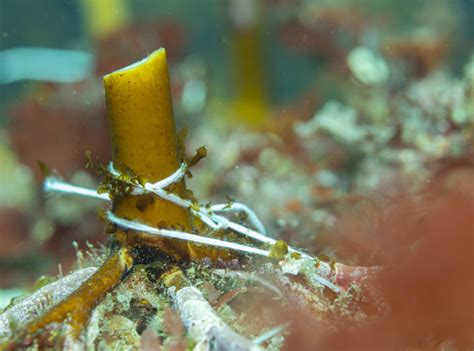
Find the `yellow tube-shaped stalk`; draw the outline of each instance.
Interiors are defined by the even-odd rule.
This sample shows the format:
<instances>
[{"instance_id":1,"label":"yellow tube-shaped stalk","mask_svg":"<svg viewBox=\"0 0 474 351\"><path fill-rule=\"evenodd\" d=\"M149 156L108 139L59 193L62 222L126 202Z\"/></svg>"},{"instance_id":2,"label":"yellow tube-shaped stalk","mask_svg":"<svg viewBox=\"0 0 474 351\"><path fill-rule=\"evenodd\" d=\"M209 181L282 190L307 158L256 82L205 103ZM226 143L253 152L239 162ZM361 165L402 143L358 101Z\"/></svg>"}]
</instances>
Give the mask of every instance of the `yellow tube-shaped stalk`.
<instances>
[{"instance_id":1,"label":"yellow tube-shaped stalk","mask_svg":"<svg viewBox=\"0 0 474 351\"><path fill-rule=\"evenodd\" d=\"M104 76L104 83L112 142L114 166L123 172L127 168L131 169L134 173L145 177L152 182L165 178L175 171L179 166L177 151L177 140L171 100L166 53L164 49L159 49L143 60ZM180 212L184 217L184 212Z\"/></svg>"},{"instance_id":2,"label":"yellow tube-shaped stalk","mask_svg":"<svg viewBox=\"0 0 474 351\"><path fill-rule=\"evenodd\" d=\"M114 167L122 173L128 170L150 182L155 182L167 177L178 169L182 155L178 155L177 139L174 121L166 55L165 49L159 49L143 60L139 62L105 76L104 82L112 142ZM148 194L139 196L129 195L115 198L113 202L113 210L118 216L142 222L155 227L166 228L175 228L185 231L192 231L193 225L189 210L153 195ZM163 252L177 259L199 259L207 256L211 258L230 256L223 250L219 251L205 247L200 247L179 241L135 233L127 236L128 245L143 245L157 247ZM182 196L186 190L184 180L171 187L173 192Z\"/></svg>"},{"instance_id":3,"label":"yellow tube-shaped stalk","mask_svg":"<svg viewBox=\"0 0 474 351\"><path fill-rule=\"evenodd\" d=\"M233 64L235 83L235 95L234 108L237 119L240 123L249 127L261 127L267 122L270 111L268 103L267 90L265 75L265 60L262 47L262 28L261 23L262 17L262 3L256 0L254 1L230 0L231 12L231 21L233 25L231 37L231 43L233 58Z\"/></svg>"},{"instance_id":4,"label":"yellow tube-shaped stalk","mask_svg":"<svg viewBox=\"0 0 474 351\"><path fill-rule=\"evenodd\" d=\"M155 182L167 177L178 169L180 162L177 152L178 146L173 114L166 54L165 49L159 49L143 60L105 76L104 82L112 145L113 162L116 169L123 173L129 170L150 182ZM192 225L188 210L154 196L147 195L137 196L128 195L114 199L113 210L118 216L140 221L155 227L176 228L189 231ZM152 246L158 246L164 252L177 258L187 257L187 244L154 237ZM183 180L173 188L174 192L183 193L185 186ZM140 240L148 243L147 236L143 236Z\"/></svg>"},{"instance_id":5,"label":"yellow tube-shaped stalk","mask_svg":"<svg viewBox=\"0 0 474 351\"><path fill-rule=\"evenodd\" d=\"M255 28L238 30L233 36L234 38L233 45L235 66L234 64L236 83L236 99L234 102L235 110L238 120L245 125L251 127L260 127L265 124L269 114L269 107L267 101L264 71L264 59L261 51L258 30Z\"/></svg>"},{"instance_id":6,"label":"yellow tube-shaped stalk","mask_svg":"<svg viewBox=\"0 0 474 351\"><path fill-rule=\"evenodd\" d=\"M129 22L130 12L128 0L83 0L80 2L82 9L85 25L91 37L99 39L125 26Z\"/></svg>"}]
</instances>

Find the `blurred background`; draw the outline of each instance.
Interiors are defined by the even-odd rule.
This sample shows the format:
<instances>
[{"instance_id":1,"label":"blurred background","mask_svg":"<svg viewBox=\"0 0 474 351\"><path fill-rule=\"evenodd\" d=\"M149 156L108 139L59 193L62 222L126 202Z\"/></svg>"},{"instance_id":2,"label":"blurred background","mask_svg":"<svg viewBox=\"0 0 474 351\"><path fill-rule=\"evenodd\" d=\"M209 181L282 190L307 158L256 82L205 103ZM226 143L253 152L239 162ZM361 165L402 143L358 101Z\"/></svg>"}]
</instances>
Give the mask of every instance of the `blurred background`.
<instances>
[{"instance_id":1,"label":"blurred background","mask_svg":"<svg viewBox=\"0 0 474 351\"><path fill-rule=\"evenodd\" d=\"M139 0L0 0L0 289L30 287L38 276L69 270L75 258L74 241L81 248L106 241L102 224L96 219L97 201L43 195L39 160L75 184L94 187L99 179L84 168L86 150L105 163L111 158L102 80L102 75L135 62L161 46L167 49L177 127L189 127L188 152L205 143L210 157L200 165L189 185L202 201L223 199L226 194L255 207L274 235L318 253L326 252L317 234L334 225L339 209L363 194L377 191L380 185L392 184L402 172L412 185L425 182L448 167L462 169L460 179L472 180L472 124L474 112L474 0L463 0Z\"/></svg>"}]
</instances>

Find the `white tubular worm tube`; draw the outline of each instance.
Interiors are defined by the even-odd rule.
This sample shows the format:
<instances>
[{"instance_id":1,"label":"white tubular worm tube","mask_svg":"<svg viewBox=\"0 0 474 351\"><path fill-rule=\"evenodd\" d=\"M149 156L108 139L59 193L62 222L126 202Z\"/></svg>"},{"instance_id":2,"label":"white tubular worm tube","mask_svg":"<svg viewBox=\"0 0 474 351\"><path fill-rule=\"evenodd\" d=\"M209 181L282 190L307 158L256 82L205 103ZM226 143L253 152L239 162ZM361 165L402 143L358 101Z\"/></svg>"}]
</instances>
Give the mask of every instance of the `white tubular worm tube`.
<instances>
[{"instance_id":1,"label":"white tubular worm tube","mask_svg":"<svg viewBox=\"0 0 474 351\"><path fill-rule=\"evenodd\" d=\"M165 229L155 228L139 222L127 220L116 216L110 211L107 211L107 217L110 222L114 223L123 228L143 232L154 235L192 242L227 249L243 252L249 254L260 255L268 258L271 252L264 250L240 244L193 234L179 231Z\"/></svg>"},{"instance_id":2,"label":"white tubular worm tube","mask_svg":"<svg viewBox=\"0 0 474 351\"><path fill-rule=\"evenodd\" d=\"M201 206L199 206L199 209L195 209L192 202L188 200L182 198L172 193L170 193L162 189L154 188L150 192L165 200L169 201L179 206L184 208L188 208L193 214L197 216L206 224L210 227L215 230L226 228L223 224L224 220L213 218L215 217L211 215Z\"/></svg>"},{"instance_id":3,"label":"white tubular worm tube","mask_svg":"<svg viewBox=\"0 0 474 351\"><path fill-rule=\"evenodd\" d=\"M276 240L246 227L237 223L230 221L229 220L228 227L231 229L244 235L245 236L252 238L258 241L272 245L276 243Z\"/></svg>"},{"instance_id":4,"label":"white tubular worm tube","mask_svg":"<svg viewBox=\"0 0 474 351\"><path fill-rule=\"evenodd\" d=\"M49 176L45 178L43 187L45 192L58 192L66 194L78 195L81 196L94 198L107 201L110 201L109 194L105 193L99 194L96 190L92 189L88 189L83 187L72 185L63 181L56 177Z\"/></svg>"},{"instance_id":5,"label":"white tubular worm tube","mask_svg":"<svg viewBox=\"0 0 474 351\"><path fill-rule=\"evenodd\" d=\"M133 191L134 194L141 194L145 192L150 192L181 207L190 208L192 212L213 229L227 229L229 221L224 217L215 214L212 212L242 212L246 213L251 224L260 232L266 235L266 231L264 226L254 211L244 204L236 202L234 202L227 204L216 204L207 209L199 205L199 210L197 210L192 207L193 203L191 201L183 199L176 195L165 191L164 188L182 179L185 174L186 168L186 164L182 163L179 169L175 171L172 175L164 179L154 183L147 183L142 187L135 187ZM109 165L109 170L114 176L119 176L119 174L114 168L112 162Z\"/></svg>"},{"instance_id":6,"label":"white tubular worm tube","mask_svg":"<svg viewBox=\"0 0 474 351\"><path fill-rule=\"evenodd\" d=\"M186 164L182 163L178 169L171 175L166 178L161 180L154 183L148 183L144 184L143 188L141 187L135 187L134 191L142 191L139 193L148 192L153 192L158 189L164 189L170 185L179 181L184 177L186 169ZM112 175L117 176L121 175L114 168L112 163L110 163L108 168Z\"/></svg>"},{"instance_id":7,"label":"white tubular worm tube","mask_svg":"<svg viewBox=\"0 0 474 351\"><path fill-rule=\"evenodd\" d=\"M168 177L155 183L149 183L151 187L161 189L165 188L168 186L181 180L184 176L187 168L186 163L181 163L180 167L171 175Z\"/></svg>"},{"instance_id":8,"label":"white tubular worm tube","mask_svg":"<svg viewBox=\"0 0 474 351\"><path fill-rule=\"evenodd\" d=\"M267 235L266 229L254 211L246 205L242 203L236 202L232 202L228 204L217 204L210 206L210 210L214 212L244 212L248 217L249 222L254 226L256 230L264 235Z\"/></svg>"},{"instance_id":9,"label":"white tubular worm tube","mask_svg":"<svg viewBox=\"0 0 474 351\"><path fill-rule=\"evenodd\" d=\"M210 216L205 215L198 211L191 211L198 217L206 224L210 227L215 230L218 230L222 228L222 226L218 223L213 222L211 218L208 217Z\"/></svg>"}]
</instances>

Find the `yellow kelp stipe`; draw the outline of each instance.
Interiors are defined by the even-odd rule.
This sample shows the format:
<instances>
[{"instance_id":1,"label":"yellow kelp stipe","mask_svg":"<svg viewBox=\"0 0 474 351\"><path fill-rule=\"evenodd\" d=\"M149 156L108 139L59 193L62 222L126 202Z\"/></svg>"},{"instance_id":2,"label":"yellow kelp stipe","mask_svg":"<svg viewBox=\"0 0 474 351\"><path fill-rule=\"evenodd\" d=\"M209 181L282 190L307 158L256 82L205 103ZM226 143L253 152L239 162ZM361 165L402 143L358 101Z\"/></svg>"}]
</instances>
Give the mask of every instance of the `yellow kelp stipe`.
<instances>
[{"instance_id":1,"label":"yellow kelp stipe","mask_svg":"<svg viewBox=\"0 0 474 351\"><path fill-rule=\"evenodd\" d=\"M166 178L179 168L182 155L178 155L178 144L174 122L166 53L164 49L159 49L141 61L105 76L104 81L112 142L114 168L123 174L130 170L136 175L151 183ZM135 220L156 227L192 231L193 222L189 210L178 206L157 196L149 195L130 195L120 196L114 199L113 211L117 216ZM163 252L178 259L198 259L207 256L213 258L216 254L215 250L207 248L203 249L187 243L145 235L128 235L127 240L130 245L145 245L157 247ZM179 183L172 185L174 193L182 196L185 191L185 183L183 179Z\"/></svg>"},{"instance_id":2,"label":"yellow kelp stipe","mask_svg":"<svg viewBox=\"0 0 474 351\"><path fill-rule=\"evenodd\" d=\"M97 38L99 39L124 26L128 23L129 17L129 7L128 0L81 0L81 6L84 18L85 25L88 31L93 38Z\"/></svg>"},{"instance_id":3,"label":"yellow kelp stipe","mask_svg":"<svg viewBox=\"0 0 474 351\"><path fill-rule=\"evenodd\" d=\"M232 25L231 42L233 67L235 83L235 95L233 106L238 123L250 127L262 127L268 119L270 111L268 101L265 71L265 60L263 52L263 38L262 34L263 7L261 2L257 0L253 1L230 0L231 11L230 17Z\"/></svg>"}]
</instances>

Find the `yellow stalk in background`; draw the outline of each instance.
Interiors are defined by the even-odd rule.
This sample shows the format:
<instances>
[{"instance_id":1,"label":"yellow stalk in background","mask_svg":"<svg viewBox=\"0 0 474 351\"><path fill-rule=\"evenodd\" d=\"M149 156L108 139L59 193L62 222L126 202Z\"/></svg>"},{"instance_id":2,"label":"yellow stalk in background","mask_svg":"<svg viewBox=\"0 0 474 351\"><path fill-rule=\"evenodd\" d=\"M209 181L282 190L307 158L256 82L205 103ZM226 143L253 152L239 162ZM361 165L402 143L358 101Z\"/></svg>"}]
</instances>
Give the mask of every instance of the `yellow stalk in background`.
<instances>
[{"instance_id":1,"label":"yellow stalk in background","mask_svg":"<svg viewBox=\"0 0 474 351\"><path fill-rule=\"evenodd\" d=\"M262 29L261 25L262 15L261 1L235 0L230 1L230 13L232 25L231 43L235 84L235 98L233 106L235 111L236 117L239 122L250 127L261 127L266 121L270 112L268 102L267 89L265 77L265 61L262 49Z\"/></svg>"},{"instance_id":2,"label":"yellow stalk in background","mask_svg":"<svg viewBox=\"0 0 474 351\"><path fill-rule=\"evenodd\" d=\"M92 38L101 38L114 31L126 25L129 21L130 14L128 0L81 0L81 7L84 14L84 20L87 29Z\"/></svg>"}]
</instances>

